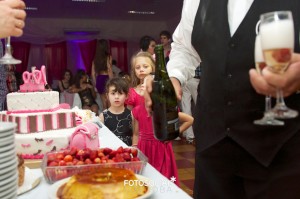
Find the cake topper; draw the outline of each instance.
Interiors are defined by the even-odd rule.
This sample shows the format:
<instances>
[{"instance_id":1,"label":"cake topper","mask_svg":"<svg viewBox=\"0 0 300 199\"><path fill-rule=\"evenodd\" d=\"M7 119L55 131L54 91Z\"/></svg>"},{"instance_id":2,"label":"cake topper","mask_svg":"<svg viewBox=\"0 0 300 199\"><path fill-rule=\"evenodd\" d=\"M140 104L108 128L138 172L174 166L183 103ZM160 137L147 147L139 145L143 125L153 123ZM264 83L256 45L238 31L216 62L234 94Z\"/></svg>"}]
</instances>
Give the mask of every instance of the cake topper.
<instances>
[{"instance_id":1,"label":"cake topper","mask_svg":"<svg viewBox=\"0 0 300 199\"><path fill-rule=\"evenodd\" d=\"M31 69L32 69L31 73L27 71L24 72L22 76L24 83L23 85L20 85L20 91L23 92L30 92L45 91L45 85L47 85L46 74L46 70L44 64L42 67L41 65L41 70L37 70L35 66L32 67Z\"/></svg>"}]
</instances>

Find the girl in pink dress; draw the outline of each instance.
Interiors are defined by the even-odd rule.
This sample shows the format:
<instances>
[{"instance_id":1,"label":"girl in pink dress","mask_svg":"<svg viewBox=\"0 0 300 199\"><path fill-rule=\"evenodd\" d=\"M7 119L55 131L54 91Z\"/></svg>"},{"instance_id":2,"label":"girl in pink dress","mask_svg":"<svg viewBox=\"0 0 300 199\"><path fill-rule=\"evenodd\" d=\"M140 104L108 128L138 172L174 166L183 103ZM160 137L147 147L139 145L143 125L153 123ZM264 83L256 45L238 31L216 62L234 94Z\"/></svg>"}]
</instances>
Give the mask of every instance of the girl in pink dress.
<instances>
[{"instance_id":1,"label":"girl in pink dress","mask_svg":"<svg viewBox=\"0 0 300 199\"><path fill-rule=\"evenodd\" d=\"M158 140L154 137L154 133L152 125L152 118L148 115L145 107L143 94L144 90L144 86L143 84L145 77L154 72L155 65L154 61L152 57L149 53L141 52L132 58L132 69L131 73L132 77L132 87L129 92L129 96L126 102L128 106L134 108L132 109L133 121L133 146L137 146L148 158L149 163L167 178L175 177L176 179L175 183L179 185L178 175L176 163L172 146L172 142L162 142ZM185 122L181 126L180 132L184 128L189 127L193 121L192 117L188 115L184 115L180 120Z\"/></svg>"}]
</instances>

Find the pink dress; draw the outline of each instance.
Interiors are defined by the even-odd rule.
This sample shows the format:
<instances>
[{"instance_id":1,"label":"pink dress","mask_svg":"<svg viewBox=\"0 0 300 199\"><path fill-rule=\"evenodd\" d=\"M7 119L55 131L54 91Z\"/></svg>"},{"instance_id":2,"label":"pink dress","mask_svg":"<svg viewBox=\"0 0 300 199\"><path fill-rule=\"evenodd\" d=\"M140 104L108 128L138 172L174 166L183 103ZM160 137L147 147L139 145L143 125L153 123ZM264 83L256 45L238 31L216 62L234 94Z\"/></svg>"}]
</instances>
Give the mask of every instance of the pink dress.
<instances>
[{"instance_id":1,"label":"pink dress","mask_svg":"<svg viewBox=\"0 0 300 199\"><path fill-rule=\"evenodd\" d=\"M130 89L129 93L131 94L126 102L134 107L132 110L133 117L139 122L139 134L138 147L148 158L149 163L162 174L170 180L171 176L176 178L175 184L179 186L179 182L176 162L172 146L172 142L162 142L158 140L154 137L152 122L152 118L148 116L144 103L144 98L137 93L136 93L134 89Z\"/></svg>"},{"instance_id":2,"label":"pink dress","mask_svg":"<svg viewBox=\"0 0 300 199\"><path fill-rule=\"evenodd\" d=\"M136 107L138 105L144 104L144 97L140 95L136 92L134 88L129 88L128 98L126 99L125 104L129 105L133 107Z\"/></svg>"}]
</instances>

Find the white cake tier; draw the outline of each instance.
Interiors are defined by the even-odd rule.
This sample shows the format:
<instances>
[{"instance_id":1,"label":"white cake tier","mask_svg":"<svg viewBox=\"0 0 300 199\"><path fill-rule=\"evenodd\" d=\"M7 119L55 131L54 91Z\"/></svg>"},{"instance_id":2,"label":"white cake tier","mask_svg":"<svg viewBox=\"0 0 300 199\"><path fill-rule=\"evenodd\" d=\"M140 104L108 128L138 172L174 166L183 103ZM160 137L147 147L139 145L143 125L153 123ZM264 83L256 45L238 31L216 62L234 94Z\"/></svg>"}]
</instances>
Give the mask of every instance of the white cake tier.
<instances>
[{"instance_id":1,"label":"white cake tier","mask_svg":"<svg viewBox=\"0 0 300 199\"><path fill-rule=\"evenodd\" d=\"M21 154L27 156L33 155L32 159L36 156L43 155L48 152L53 151L59 151L59 150L67 148L69 145L69 140L71 136L75 129L76 128L70 128L68 129L64 129L54 130L36 133L24 134L15 134L15 138L16 152L17 154Z\"/></svg>"},{"instance_id":2,"label":"white cake tier","mask_svg":"<svg viewBox=\"0 0 300 199\"><path fill-rule=\"evenodd\" d=\"M7 96L7 107L8 111L27 110L46 110L54 108L58 106L59 104L59 93L56 91L46 91L44 92L19 92L9 93Z\"/></svg>"},{"instance_id":3,"label":"white cake tier","mask_svg":"<svg viewBox=\"0 0 300 199\"><path fill-rule=\"evenodd\" d=\"M13 122L17 124L16 132L19 133L28 133L45 131L58 129L71 128L76 126L75 112L73 110L67 109L59 109L59 110L52 112L25 113L12 113L8 114L8 112L4 111L0 112L0 121L2 121Z\"/></svg>"}]
</instances>

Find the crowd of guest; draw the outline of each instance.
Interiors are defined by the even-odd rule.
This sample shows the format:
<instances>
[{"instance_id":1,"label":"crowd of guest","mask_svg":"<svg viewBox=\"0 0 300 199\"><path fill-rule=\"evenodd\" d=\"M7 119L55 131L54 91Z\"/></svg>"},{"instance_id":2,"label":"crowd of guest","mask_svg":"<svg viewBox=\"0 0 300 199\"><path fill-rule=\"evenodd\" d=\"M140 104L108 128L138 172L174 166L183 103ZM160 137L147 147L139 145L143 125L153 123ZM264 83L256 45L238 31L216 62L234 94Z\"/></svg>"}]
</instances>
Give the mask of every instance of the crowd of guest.
<instances>
[{"instance_id":1,"label":"crowd of guest","mask_svg":"<svg viewBox=\"0 0 300 199\"><path fill-rule=\"evenodd\" d=\"M101 39L97 41L95 53L91 68L91 73L88 74L83 70L74 71L70 66L66 68L61 75L61 79L57 80L57 85L51 87L52 89L58 91L60 94L60 102L69 104L70 107L79 106L83 109L88 109L94 112L97 116L110 106L105 88L106 82L114 77L123 77L129 86L131 85L132 76L131 72L122 71L118 66L116 61L111 54L108 40ZM155 61L154 47L159 43L163 44L166 62L168 61L171 48L171 32L164 30L157 35L157 39L151 36L147 35L142 36L139 41L138 49L135 54L139 52L146 52L150 54ZM14 65L8 65L0 69L4 71L0 73L6 77L2 79L3 83L2 85L5 89L5 92L1 93L3 104L2 102L1 111L6 109L5 97L8 92L18 92L22 79L20 74L16 73ZM189 98L187 102L182 104L191 104L191 98ZM183 109L182 111L190 114L190 112Z\"/></svg>"}]
</instances>

